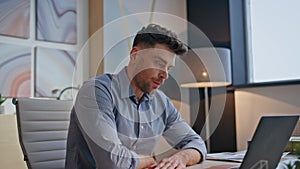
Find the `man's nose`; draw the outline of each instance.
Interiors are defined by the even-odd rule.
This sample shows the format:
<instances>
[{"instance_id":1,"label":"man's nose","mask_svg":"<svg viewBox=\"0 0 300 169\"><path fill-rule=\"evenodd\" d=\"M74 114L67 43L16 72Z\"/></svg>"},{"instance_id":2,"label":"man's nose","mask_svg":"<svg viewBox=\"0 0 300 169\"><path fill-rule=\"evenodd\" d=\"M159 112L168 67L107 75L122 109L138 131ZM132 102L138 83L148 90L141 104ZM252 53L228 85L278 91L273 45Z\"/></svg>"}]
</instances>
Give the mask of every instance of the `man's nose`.
<instances>
[{"instance_id":1,"label":"man's nose","mask_svg":"<svg viewBox=\"0 0 300 169\"><path fill-rule=\"evenodd\" d=\"M161 79L168 79L168 71L166 70L160 70L160 74L159 75Z\"/></svg>"}]
</instances>

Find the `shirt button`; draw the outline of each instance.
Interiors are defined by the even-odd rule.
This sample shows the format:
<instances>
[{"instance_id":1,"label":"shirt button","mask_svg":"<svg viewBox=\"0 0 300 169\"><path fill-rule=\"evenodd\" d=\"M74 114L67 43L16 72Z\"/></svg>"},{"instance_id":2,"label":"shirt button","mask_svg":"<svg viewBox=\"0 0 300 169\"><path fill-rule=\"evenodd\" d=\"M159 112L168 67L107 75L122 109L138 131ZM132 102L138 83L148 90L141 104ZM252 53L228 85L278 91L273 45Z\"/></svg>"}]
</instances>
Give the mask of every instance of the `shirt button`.
<instances>
[{"instance_id":1,"label":"shirt button","mask_svg":"<svg viewBox=\"0 0 300 169\"><path fill-rule=\"evenodd\" d=\"M141 125L141 129L144 129L144 127L145 126Z\"/></svg>"}]
</instances>

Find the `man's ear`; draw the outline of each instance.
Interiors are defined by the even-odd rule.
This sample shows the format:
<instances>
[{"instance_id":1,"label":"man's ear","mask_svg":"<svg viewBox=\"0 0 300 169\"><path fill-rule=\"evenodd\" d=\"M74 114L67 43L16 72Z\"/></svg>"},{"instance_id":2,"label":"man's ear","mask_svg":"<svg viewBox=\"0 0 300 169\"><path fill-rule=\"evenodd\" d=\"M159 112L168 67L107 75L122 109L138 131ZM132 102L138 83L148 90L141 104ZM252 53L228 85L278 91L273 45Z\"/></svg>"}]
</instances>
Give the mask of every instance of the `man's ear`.
<instances>
[{"instance_id":1,"label":"man's ear","mask_svg":"<svg viewBox=\"0 0 300 169\"><path fill-rule=\"evenodd\" d=\"M131 49L130 54L130 59L131 59L135 60L137 55L137 52L140 50L139 47L135 46Z\"/></svg>"}]
</instances>

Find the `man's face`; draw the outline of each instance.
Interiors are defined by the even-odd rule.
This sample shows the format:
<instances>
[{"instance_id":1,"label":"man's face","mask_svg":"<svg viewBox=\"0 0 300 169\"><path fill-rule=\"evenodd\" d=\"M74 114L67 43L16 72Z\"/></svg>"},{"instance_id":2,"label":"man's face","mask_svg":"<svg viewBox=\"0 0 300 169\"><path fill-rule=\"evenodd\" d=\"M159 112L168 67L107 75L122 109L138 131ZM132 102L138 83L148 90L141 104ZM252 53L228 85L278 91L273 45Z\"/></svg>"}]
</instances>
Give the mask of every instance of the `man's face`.
<instances>
[{"instance_id":1,"label":"man's face","mask_svg":"<svg viewBox=\"0 0 300 169\"><path fill-rule=\"evenodd\" d=\"M135 71L135 75L133 78L133 84L140 90L145 93L151 94L152 93L156 91L164 82L168 77L168 73L169 69L175 66L175 57L176 57L175 53L166 46L167 45L161 44L156 44L153 48L139 49L137 53L136 51Z\"/></svg>"}]
</instances>

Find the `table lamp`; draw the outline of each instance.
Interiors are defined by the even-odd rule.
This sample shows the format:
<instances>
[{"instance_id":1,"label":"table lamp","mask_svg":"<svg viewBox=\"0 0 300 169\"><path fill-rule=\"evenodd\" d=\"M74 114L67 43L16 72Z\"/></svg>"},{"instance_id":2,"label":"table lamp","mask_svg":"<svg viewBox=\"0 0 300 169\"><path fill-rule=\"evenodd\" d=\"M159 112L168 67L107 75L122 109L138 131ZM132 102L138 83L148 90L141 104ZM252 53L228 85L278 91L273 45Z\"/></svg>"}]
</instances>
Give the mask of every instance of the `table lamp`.
<instances>
[{"instance_id":1,"label":"table lamp","mask_svg":"<svg viewBox=\"0 0 300 169\"><path fill-rule=\"evenodd\" d=\"M206 118L204 126L205 128L204 133L205 131L205 138L207 145L207 149L210 153L210 141L209 139L211 134L210 125L209 115L210 110L215 112L220 111L222 115L224 109L226 98L224 98L224 102L216 104L221 108L212 108L213 104L213 97L211 103L209 107L209 101L208 88L211 88L212 94L213 96L213 88L217 88L224 87L224 93L226 93L226 86L231 85L231 63L230 50L226 48L216 47L217 48L211 47L207 48L198 48L190 50L184 58L183 56L183 60L188 68L189 68L193 78L187 79L182 78L184 82L180 86L184 88L204 88L204 106L205 118ZM218 123L221 117L217 117L216 123ZM213 130L218 126L216 124Z\"/></svg>"}]
</instances>

